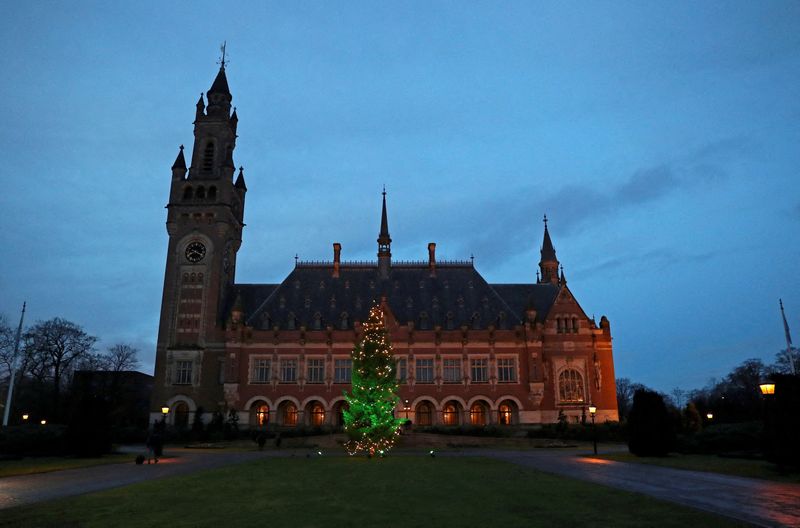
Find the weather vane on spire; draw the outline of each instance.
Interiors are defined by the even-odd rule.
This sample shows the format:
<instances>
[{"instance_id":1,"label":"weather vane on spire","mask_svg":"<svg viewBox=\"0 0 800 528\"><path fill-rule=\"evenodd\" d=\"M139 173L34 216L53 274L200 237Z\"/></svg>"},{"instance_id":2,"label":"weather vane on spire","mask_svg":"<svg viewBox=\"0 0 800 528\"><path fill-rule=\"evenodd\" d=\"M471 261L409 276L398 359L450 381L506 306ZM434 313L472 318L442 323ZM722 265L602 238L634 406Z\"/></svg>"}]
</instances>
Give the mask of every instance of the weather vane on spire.
<instances>
[{"instance_id":1,"label":"weather vane on spire","mask_svg":"<svg viewBox=\"0 0 800 528\"><path fill-rule=\"evenodd\" d=\"M218 62L218 64L220 64L222 69L224 69L228 61L226 61L226 41L224 41L222 45L220 47L221 54L221 58Z\"/></svg>"},{"instance_id":2,"label":"weather vane on spire","mask_svg":"<svg viewBox=\"0 0 800 528\"><path fill-rule=\"evenodd\" d=\"M546 214L544 214L543 221L546 229L547 225L547 221L548 222Z\"/></svg>"}]
</instances>

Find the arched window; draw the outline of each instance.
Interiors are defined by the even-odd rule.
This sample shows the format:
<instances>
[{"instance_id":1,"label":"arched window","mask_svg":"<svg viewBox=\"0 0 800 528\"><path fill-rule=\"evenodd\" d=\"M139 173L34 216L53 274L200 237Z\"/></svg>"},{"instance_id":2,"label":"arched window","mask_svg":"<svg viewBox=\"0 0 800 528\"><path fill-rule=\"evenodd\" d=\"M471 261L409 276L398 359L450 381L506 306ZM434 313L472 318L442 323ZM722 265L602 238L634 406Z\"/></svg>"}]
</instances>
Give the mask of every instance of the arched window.
<instances>
[{"instance_id":1,"label":"arched window","mask_svg":"<svg viewBox=\"0 0 800 528\"><path fill-rule=\"evenodd\" d=\"M578 319L574 317L572 319L572 332L574 333L578 333L579 328Z\"/></svg>"},{"instance_id":2,"label":"arched window","mask_svg":"<svg viewBox=\"0 0 800 528\"><path fill-rule=\"evenodd\" d=\"M217 190L215 186L211 186L208 190L208 194L207 196L209 201L214 201L216 200Z\"/></svg>"},{"instance_id":3,"label":"arched window","mask_svg":"<svg viewBox=\"0 0 800 528\"><path fill-rule=\"evenodd\" d=\"M290 312L287 319L287 330L295 330L296 324L296 318L294 313Z\"/></svg>"},{"instance_id":4,"label":"arched window","mask_svg":"<svg viewBox=\"0 0 800 528\"><path fill-rule=\"evenodd\" d=\"M175 418L175 426L180 429L184 429L188 427L189 419L189 409L188 405L184 402L179 402L174 406Z\"/></svg>"},{"instance_id":5,"label":"arched window","mask_svg":"<svg viewBox=\"0 0 800 528\"><path fill-rule=\"evenodd\" d=\"M297 419L298 415L297 408L293 403L289 402L284 405L283 410L282 417L283 425L288 426L295 426L297 423Z\"/></svg>"},{"instance_id":6,"label":"arched window","mask_svg":"<svg viewBox=\"0 0 800 528\"><path fill-rule=\"evenodd\" d=\"M471 321L471 325L472 329L480 329L480 315L477 311L472 314Z\"/></svg>"},{"instance_id":7,"label":"arched window","mask_svg":"<svg viewBox=\"0 0 800 528\"><path fill-rule=\"evenodd\" d=\"M454 329L455 326L453 313L451 312L447 312L446 317L446 329L450 330Z\"/></svg>"},{"instance_id":8,"label":"arched window","mask_svg":"<svg viewBox=\"0 0 800 528\"><path fill-rule=\"evenodd\" d=\"M209 141L206 145L204 151L203 157L202 168L203 172L208 173L212 171L214 163L214 145L212 141Z\"/></svg>"},{"instance_id":9,"label":"arched window","mask_svg":"<svg viewBox=\"0 0 800 528\"><path fill-rule=\"evenodd\" d=\"M316 330L320 330L321 328L321 314L318 312L314 314L313 319L313 329Z\"/></svg>"},{"instance_id":10,"label":"arched window","mask_svg":"<svg viewBox=\"0 0 800 528\"><path fill-rule=\"evenodd\" d=\"M498 423L502 425L509 425L513 423L513 415L514 409L512 404L508 401L504 401L499 405L498 410Z\"/></svg>"},{"instance_id":11,"label":"arched window","mask_svg":"<svg viewBox=\"0 0 800 528\"><path fill-rule=\"evenodd\" d=\"M324 425L325 415L325 411L323 406L319 403L314 403L311 409L311 425L317 427Z\"/></svg>"},{"instance_id":12,"label":"arched window","mask_svg":"<svg viewBox=\"0 0 800 528\"><path fill-rule=\"evenodd\" d=\"M422 402L417 406L416 413L416 420L418 425L423 426L430 426L432 423L432 412L431 405L426 402Z\"/></svg>"},{"instance_id":13,"label":"arched window","mask_svg":"<svg viewBox=\"0 0 800 528\"><path fill-rule=\"evenodd\" d=\"M261 402L254 406L255 410L255 417L254 424L260 427L268 425L269 420L269 406L265 403Z\"/></svg>"},{"instance_id":14,"label":"arched window","mask_svg":"<svg viewBox=\"0 0 800 528\"><path fill-rule=\"evenodd\" d=\"M193 197L193 191L191 186L187 186L184 190L183 196L183 200L186 201L191 200Z\"/></svg>"},{"instance_id":15,"label":"arched window","mask_svg":"<svg viewBox=\"0 0 800 528\"><path fill-rule=\"evenodd\" d=\"M474 402L470 409L470 423L475 426L482 426L486 425L486 407L482 403Z\"/></svg>"},{"instance_id":16,"label":"arched window","mask_svg":"<svg viewBox=\"0 0 800 528\"><path fill-rule=\"evenodd\" d=\"M427 330L428 328L428 316L427 312L422 312L420 313L419 318L419 329L422 330Z\"/></svg>"},{"instance_id":17,"label":"arched window","mask_svg":"<svg viewBox=\"0 0 800 528\"><path fill-rule=\"evenodd\" d=\"M563 333L564 329L563 324L563 319L559 318L556 319L557 325L557 333Z\"/></svg>"},{"instance_id":18,"label":"arched window","mask_svg":"<svg viewBox=\"0 0 800 528\"><path fill-rule=\"evenodd\" d=\"M345 330L348 328L349 316L347 312L342 312L340 316L340 328L341 330Z\"/></svg>"},{"instance_id":19,"label":"arched window","mask_svg":"<svg viewBox=\"0 0 800 528\"><path fill-rule=\"evenodd\" d=\"M458 425L458 410L455 404L451 403L447 403L443 410L443 425Z\"/></svg>"},{"instance_id":20,"label":"arched window","mask_svg":"<svg viewBox=\"0 0 800 528\"><path fill-rule=\"evenodd\" d=\"M562 371L559 375L559 394L561 402L579 403L584 401L584 388L582 375L575 369L570 368Z\"/></svg>"}]
</instances>

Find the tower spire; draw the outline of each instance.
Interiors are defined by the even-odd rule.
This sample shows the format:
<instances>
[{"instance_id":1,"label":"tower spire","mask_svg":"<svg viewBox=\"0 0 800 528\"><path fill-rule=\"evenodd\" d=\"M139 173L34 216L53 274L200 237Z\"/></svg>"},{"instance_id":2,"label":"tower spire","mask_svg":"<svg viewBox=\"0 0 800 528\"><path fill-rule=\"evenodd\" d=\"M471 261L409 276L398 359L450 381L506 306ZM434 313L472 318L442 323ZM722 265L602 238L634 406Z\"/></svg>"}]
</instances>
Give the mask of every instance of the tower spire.
<instances>
[{"instance_id":1,"label":"tower spire","mask_svg":"<svg viewBox=\"0 0 800 528\"><path fill-rule=\"evenodd\" d=\"M381 278L388 278L389 270L391 263L391 240L388 229L388 223L385 184L382 193L382 208L380 232L377 240L378 246L378 270Z\"/></svg>"},{"instance_id":2,"label":"tower spire","mask_svg":"<svg viewBox=\"0 0 800 528\"><path fill-rule=\"evenodd\" d=\"M559 263L548 229L548 220L545 213L543 220L544 224L544 233L543 242L540 253L541 257L539 265L541 272L541 282L546 283L558 283L559 279L558 274Z\"/></svg>"}]
</instances>

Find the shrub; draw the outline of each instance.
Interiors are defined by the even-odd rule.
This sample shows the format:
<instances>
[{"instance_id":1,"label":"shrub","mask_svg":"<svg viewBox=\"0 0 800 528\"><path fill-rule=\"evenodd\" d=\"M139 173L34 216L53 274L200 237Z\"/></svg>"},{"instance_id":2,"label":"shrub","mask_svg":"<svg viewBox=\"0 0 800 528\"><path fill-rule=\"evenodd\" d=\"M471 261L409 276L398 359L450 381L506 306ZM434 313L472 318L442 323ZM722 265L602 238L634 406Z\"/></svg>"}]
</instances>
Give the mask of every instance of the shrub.
<instances>
[{"instance_id":1,"label":"shrub","mask_svg":"<svg viewBox=\"0 0 800 528\"><path fill-rule=\"evenodd\" d=\"M68 454L69 450L66 438L66 426L53 424L42 426L35 424L28 424L16 426L10 426L0 429L0 454L9 455L32 456L40 456L49 455L56 456Z\"/></svg>"},{"instance_id":2,"label":"shrub","mask_svg":"<svg viewBox=\"0 0 800 528\"><path fill-rule=\"evenodd\" d=\"M656 392L644 389L640 389L634 394L633 405L628 418L628 430L629 436L628 445L631 453L638 456L666 456L675 446L675 433L673 425L673 420L666 407L662 396Z\"/></svg>"}]
</instances>

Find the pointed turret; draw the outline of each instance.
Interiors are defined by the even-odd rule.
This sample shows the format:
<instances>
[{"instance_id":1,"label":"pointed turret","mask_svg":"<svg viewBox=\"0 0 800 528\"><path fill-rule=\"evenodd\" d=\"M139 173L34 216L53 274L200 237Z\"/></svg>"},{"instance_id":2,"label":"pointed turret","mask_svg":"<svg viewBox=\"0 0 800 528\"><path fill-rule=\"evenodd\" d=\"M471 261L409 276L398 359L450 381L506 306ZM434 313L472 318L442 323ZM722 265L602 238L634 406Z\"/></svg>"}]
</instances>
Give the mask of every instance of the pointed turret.
<instances>
[{"instance_id":1,"label":"pointed turret","mask_svg":"<svg viewBox=\"0 0 800 528\"><path fill-rule=\"evenodd\" d=\"M564 271L563 264L560 269L561 271L561 273L559 283L561 286L565 286L567 283L567 282Z\"/></svg>"},{"instance_id":2,"label":"pointed turret","mask_svg":"<svg viewBox=\"0 0 800 528\"><path fill-rule=\"evenodd\" d=\"M184 155L184 146L180 145L178 154L174 163L172 167L173 180L179 179L183 179L185 177L187 169L186 163Z\"/></svg>"},{"instance_id":3,"label":"pointed turret","mask_svg":"<svg viewBox=\"0 0 800 528\"><path fill-rule=\"evenodd\" d=\"M234 187L239 190L246 191L247 189L243 172L243 167L240 166L239 171Z\"/></svg>"},{"instance_id":4,"label":"pointed turret","mask_svg":"<svg viewBox=\"0 0 800 528\"><path fill-rule=\"evenodd\" d=\"M378 270L381 278L388 278L391 261L391 240L388 229L388 224L385 186L383 191L381 225L379 235L377 240L378 244Z\"/></svg>"},{"instance_id":5,"label":"pointed turret","mask_svg":"<svg viewBox=\"0 0 800 528\"><path fill-rule=\"evenodd\" d=\"M231 126L235 132L238 126L238 117L237 112L235 107L234 107L230 120Z\"/></svg>"},{"instance_id":6,"label":"pointed turret","mask_svg":"<svg viewBox=\"0 0 800 528\"><path fill-rule=\"evenodd\" d=\"M201 118L201 117L205 115L205 105L203 93L201 93L199 99L196 104L196 120Z\"/></svg>"},{"instance_id":7,"label":"pointed turret","mask_svg":"<svg viewBox=\"0 0 800 528\"><path fill-rule=\"evenodd\" d=\"M541 257L539 265L541 272L540 283L558 283L559 279L558 274L559 263L556 257L556 253L552 243L547 224L547 218L545 214L543 221L544 221L544 233L543 244L541 248Z\"/></svg>"}]
</instances>

